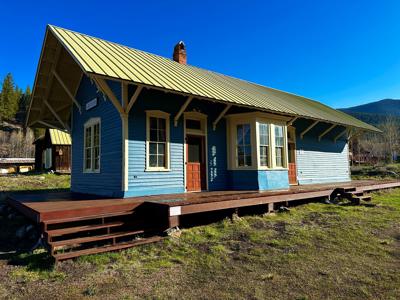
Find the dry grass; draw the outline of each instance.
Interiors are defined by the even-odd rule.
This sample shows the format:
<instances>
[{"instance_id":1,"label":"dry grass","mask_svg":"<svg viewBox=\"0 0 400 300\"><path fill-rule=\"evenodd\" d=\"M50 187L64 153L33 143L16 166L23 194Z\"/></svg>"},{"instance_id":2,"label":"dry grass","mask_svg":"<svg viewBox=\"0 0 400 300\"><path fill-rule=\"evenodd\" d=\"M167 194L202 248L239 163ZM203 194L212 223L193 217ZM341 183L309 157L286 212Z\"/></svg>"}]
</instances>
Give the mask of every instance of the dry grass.
<instances>
[{"instance_id":1,"label":"dry grass","mask_svg":"<svg viewBox=\"0 0 400 300\"><path fill-rule=\"evenodd\" d=\"M159 243L135 248L120 252L89 256L61 263L54 268L45 252L31 255L16 255L0 261L0 291L6 299L161 299L169 298L194 299L400 299L400 189L389 192L374 194L375 207L357 206L343 206L320 204L308 204L293 208L290 212L267 216L249 216L184 230L180 238L169 238Z\"/></svg>"}]
</instances>

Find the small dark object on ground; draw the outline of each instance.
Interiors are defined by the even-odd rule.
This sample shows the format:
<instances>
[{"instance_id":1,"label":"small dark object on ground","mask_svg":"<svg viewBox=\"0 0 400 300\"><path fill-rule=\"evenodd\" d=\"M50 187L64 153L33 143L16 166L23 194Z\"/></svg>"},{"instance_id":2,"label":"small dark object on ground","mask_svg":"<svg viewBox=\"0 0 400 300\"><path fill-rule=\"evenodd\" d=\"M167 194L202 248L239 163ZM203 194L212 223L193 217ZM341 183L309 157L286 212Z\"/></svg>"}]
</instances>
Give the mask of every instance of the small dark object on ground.
<instances>
[{"instance_id":1,"label":"small dark object on ground","mask_svg":"<svg viewBox=\"0 0 400 300\"><path fill-rule=\"evenodd\" d=\"M279 212L289 212L290 210L291 209L285 206L280 206L279 208Z\"/></svg>"}]
</instances>

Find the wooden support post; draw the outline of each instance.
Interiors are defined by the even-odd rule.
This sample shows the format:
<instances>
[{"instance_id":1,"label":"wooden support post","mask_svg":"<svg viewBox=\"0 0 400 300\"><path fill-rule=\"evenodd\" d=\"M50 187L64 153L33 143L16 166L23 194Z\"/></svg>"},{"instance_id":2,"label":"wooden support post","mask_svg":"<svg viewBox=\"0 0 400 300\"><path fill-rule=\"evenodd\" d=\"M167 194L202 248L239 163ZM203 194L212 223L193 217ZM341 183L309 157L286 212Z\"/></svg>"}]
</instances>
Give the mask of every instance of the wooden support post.
<instances>
[{"instance_id":1,"label":"wooden support post","mask_svg":"<svg viewBox=\"0 0 400 300\"><path fill-rule=\"evenodd\" d=\"M231 104L228 104L216 119L213 123L213 129L215 132L216 128L216 127L218 123L227 112L232 106Z\"/></svg>"},{"instance_id":2,"label":"wooden support post","mask_svg":"<svg viewBox=\"0 0 400 300\"><path fill-rule=\"evenodd\" d=\"M178 227L180 224L179 216L170 216L168 220L168 228L171 228Z\"/></svg>"},{"instance_id":3,"label":"wooden support post","mask_svg":"<svg viewBox=\"0 0 400 300\"><path fill-rule=\"evenodd\" d=\"M192 100L194 98L191 96L189 96L177 114L174 118L174 126L177 127L178 123L178 121L180 117L183 113Z\"/></svg>"},{"instance_id":4,"label":"wooden support post","mask_svg":"<svg viewBox=\"0 0 400 300\"><path fill-rule=\"evenodd\" d=\"M323 136L324 136L337 126L338 125L334 124L331 126L319 135L318 139L320 142Z\"/></svg>"},{"instance_id":5,"label":"wooden support post","mask_svg":"<svg viewBox=\"0 0 400 300\"><path fill-rule=\"evenodd\" d=\"M274 203L268 203L268 213L270 213L274 212Z\"/></svg>"},{"instance_id":6,"label":"wooden support post","mask_svg":"<svg viewBox=\"0 0 400 300\"><path fill-rule=\"evenodd\" d=\"M309 131L320 122L318 121L316 121L314 122L303 131L300 135L301 139L303 139L304 135Z\"/></svg>"}]
</instances>

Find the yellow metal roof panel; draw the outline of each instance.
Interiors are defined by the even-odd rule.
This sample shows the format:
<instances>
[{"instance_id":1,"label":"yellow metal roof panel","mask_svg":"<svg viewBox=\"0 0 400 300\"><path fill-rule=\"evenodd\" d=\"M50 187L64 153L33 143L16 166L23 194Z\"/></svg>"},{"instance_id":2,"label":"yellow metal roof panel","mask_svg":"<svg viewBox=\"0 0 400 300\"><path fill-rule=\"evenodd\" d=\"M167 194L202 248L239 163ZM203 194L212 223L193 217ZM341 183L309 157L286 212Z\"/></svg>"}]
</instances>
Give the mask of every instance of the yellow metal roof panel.
<instances>
[{"instance_id":1,"label":"yellow metal roof panel","mask_svg":"<svg viewBox=\"0 0 400 300\"><path fill-rule=\"evenodd\" d=\"M70 134L67 133L60 130L54 129L49 129L50 137L51 141L53 145L71 145L71 138Z\"/></svg>"},{"instance_id":2,"label":"yellow metal roof panel","mask_svg":"<svg viewBox=\"0 0 400 300\"><path fill-rule=\"evenodd\" d=\"M180 64L170 59L125 46L61 28L49 25L49 29L63 45L87 74L101 75L117 79L131 81L135 83L166 89L202 98L251 107L278 113L307 118L374 131L380 131L373 126L365 123L349 115L329 107L319 102L303 97L224 75L192 66Z\"/></svg>"}]
</instances>

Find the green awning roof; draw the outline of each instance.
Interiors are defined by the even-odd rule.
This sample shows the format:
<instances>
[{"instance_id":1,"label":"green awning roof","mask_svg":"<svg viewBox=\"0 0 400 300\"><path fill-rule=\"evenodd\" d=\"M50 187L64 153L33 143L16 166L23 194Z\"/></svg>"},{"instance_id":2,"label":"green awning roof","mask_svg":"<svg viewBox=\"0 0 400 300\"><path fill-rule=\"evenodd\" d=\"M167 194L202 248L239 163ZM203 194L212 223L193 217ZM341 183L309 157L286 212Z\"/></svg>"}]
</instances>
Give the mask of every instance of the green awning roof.
<instances>
[{"instance_id":1,"label":"green awning roof","mask_svg":"<svg viewBox=\"0 0 400 300\"><path fill-rule=\"evenodd\" d=\"M192 66L180 64L170 59L138 50L125 46L61 28L49 25L50 30L65 47L75 60L88 75L99 75L114 79L129 81L139 84L160 88L201 98L254 108L276 113L307 118L335 124L374 131L380 130L347 114L329 107L319 102L303 97L278 90Z\"/></svg>"}]
</instances>

